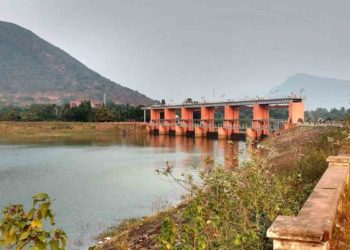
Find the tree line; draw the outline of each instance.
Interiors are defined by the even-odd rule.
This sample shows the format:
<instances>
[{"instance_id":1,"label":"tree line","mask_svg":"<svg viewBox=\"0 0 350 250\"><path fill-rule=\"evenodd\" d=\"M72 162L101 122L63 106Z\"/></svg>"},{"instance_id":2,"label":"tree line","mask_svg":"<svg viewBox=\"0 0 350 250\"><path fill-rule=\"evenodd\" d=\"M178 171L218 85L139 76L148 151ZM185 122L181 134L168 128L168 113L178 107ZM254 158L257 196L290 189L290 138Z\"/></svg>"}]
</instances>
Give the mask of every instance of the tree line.
<instances>
[{"instance_id":1,"label":"tree line","mask_svg":"<svg viewBox=\"0 0 350 250\"><path fill-rule=\"evenodd\" d=\"M121 105L111 102L107 102L107 104L100 107L93 107L90 101L82 101L80 105L72 107L68 104L61 105L51 104L33 104L27 107L15 107L13 106L0 108L0 121L57 121L80 122L105 122L138 121L143 121L144 117L142 106Z\"/></svg>"},{"instance_id":2,"label":"tree line","mask_svg":"<svg viewBox=\"0 0 350 250\"><path fill-rule=\"evenodd\" d=\"M350 108L348 109L347 109L343 107L339 109L334 108L329 110L328 110L325 108L317 108L316 110L310 111L305 113L305 117L306 121L315 121L319 120L326 121L343 120L349 117L350 117Z\"/></svg>"},{"instance_id":3,"label":"tree line","mask_svg":"<svg viewBox=\"0 0 350 250\"><path fill-rule=\"evenodd\" d=\"M27 107L17 107L13 106L7 107L0 107L0 121L54 121L99 122L105 122L138 121L144 121L144 113L142 109L143 106L135 106L116 104L112 102L107 102L105 106L97 107L93 107L90 101L84 101L78 106L72 107L68 104L61 105L51 104L33 104ZM305 112L305 121L326 121L341 120L350 116L350 110L343 107L339 109L334 108L329 110L325 108L319 108L315 110ZM270 119L288 119L288 109L270 109ZM240 119L245 120L252 120L252 110L244 110L240 110ZM219 120L224 118L223 112L217 111L215 114L215 119ZM149 112L147 112L147 122L149 119ZM199 119L200 114L197 114L198 117L193 117Z\"/></svg>"}]
</instances>

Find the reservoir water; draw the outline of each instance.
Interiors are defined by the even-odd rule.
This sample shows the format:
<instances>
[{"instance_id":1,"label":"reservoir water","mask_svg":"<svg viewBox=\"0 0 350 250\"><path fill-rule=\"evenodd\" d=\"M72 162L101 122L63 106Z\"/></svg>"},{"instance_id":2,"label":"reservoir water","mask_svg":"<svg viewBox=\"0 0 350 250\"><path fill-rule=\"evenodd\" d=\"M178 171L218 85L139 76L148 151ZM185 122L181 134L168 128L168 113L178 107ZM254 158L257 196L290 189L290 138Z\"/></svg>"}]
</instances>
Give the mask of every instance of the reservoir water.
<instances>
[{"instance_id":1,"label":"reservoir water","mask_svg":"<svg viewBox=\"0 0 350 250\"><path fill-rule=\"evenodd\" d=\"M169 180L156 174L156 169L162 169L167 163L174 166L175 175L191 172L195 175L200 169L205 167L203 161L208 156L213 158L215 162L227 168L238 166L247 156L246 143L242 141L229 143L225 140L212 140L201 138L195 138L139 135L135 136L110 136L106 135L96 136L87 135L58 138L6 138L0 139L0 205L1 209L10 203L23 203L27 208L31 206L31 198L34 193L46 192L54 199L53 208L56 215L57 225L65 230L69 237L69 249L87 249L90 244L94 243L93 237L105 229L116 224L124 219L149 215L166 206L174 204L180 200L184 190Z\"/></svg>"}]
</instances>

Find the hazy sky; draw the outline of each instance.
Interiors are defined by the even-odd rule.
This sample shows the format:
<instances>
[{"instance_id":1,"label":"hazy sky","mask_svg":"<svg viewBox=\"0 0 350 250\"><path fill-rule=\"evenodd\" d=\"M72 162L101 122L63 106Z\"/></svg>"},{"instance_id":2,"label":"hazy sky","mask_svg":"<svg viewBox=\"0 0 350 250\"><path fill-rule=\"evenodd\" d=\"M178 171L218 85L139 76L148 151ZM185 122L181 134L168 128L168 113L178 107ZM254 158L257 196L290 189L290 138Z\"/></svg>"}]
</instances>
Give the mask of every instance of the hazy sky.
<instances>
[{"instance_id":1,"label":"hazy sky","mask_svg":"<svg viewBox=\"0 0 350 250\"><path fill-rule=\"evenodd\" d=\"M282 82L289 76L296 73L306 73L337 78L350 79L350 1L324 0L277 0L273 1L227 0L171 0L123 0L0 0L0 20L13 22L29 29L46 40L66 51L92 69L106 77L123 85L137 90L153 98L180 101L187 97L199 99L203 96L210 100L214 87L216 99L225 94L225 99L234 97L251 96L268 92L269 88Z\"/></svg>"}]
</instances>

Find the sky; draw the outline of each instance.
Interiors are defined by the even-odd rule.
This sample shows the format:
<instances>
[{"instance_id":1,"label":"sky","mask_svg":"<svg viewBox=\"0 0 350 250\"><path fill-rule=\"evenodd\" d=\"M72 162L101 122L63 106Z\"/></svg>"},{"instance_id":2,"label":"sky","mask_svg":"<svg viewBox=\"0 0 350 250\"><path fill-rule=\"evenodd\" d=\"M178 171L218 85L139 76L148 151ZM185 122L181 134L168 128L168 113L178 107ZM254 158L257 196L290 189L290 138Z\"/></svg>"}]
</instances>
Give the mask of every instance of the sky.
<instances>
[{"instance_id":1,"label":"sky","mask_svg":"<svg viewBox=\"0 0 350 250\"><path fill-rule=\"evenodd\" d=\"M59 47L95 71L116 82L145 94L154 99L165 99L169 102L178 102L190 97L199 100L225 99L261 96L293 74L303 73L350 80L350 1L346 0L222 0L66 0L0 0L0 20L15 23L30 30L47 41Z\"/></svg>"}]
</instances>

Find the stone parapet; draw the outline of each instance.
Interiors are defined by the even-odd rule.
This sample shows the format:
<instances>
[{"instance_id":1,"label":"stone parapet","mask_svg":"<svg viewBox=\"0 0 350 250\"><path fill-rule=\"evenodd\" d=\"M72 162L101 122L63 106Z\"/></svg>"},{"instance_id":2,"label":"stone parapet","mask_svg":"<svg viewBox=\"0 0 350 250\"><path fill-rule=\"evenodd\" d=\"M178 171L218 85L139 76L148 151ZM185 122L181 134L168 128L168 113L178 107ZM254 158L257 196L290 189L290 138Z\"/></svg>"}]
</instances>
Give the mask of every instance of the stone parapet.
<instances>
[{"instance_id":1,"label":"stone parapet","mask_svg":"<svg viewBox=\"0 0 350 250\"><path fill-rule=\"evenodd\" d=\"M279 250L285 249L304 250L316 250L330 249L329 241L332 233L337 213L342 210L342 194L346 185L349 181L350 155L339 155L337 156L332 156L327 159L329 166L303 206L296 217L284 216L278 216L267 232L267 236L273 240L274 249Z\"/></svg>"}]
</instances>

